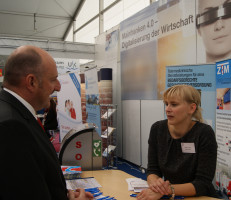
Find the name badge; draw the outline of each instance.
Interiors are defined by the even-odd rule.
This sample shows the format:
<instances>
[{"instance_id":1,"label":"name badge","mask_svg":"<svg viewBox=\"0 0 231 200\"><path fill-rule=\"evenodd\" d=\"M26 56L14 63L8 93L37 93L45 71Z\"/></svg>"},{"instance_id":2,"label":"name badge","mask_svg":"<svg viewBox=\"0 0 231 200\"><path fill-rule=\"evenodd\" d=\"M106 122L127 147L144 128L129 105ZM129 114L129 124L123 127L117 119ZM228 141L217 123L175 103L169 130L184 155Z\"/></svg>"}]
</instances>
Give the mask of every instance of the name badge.
<instances>
[{"instance_id":1,"label":"name badge","mask_svg":"<svg viewBox=\"0 0 231 200\"><path fill-rule=\"evenodd\" d=\"M182 151L184 153L196 153L195 150L195 144L193 143L181 143Z\"/></svg>"}]
</instances>

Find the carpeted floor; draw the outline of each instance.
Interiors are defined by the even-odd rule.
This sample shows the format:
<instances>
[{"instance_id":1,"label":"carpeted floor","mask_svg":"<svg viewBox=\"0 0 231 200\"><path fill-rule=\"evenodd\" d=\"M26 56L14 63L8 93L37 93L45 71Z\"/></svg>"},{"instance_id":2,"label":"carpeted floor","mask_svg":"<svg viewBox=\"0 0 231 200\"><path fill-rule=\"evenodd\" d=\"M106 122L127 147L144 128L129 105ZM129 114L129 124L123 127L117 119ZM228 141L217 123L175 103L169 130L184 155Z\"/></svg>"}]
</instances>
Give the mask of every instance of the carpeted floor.
<instances>
[{"instance_id":1,"label":"carpeted floor","mask_svg":"<svg viewBox=\"0 0 231 200\"><path fill-rule=\"evenodd\" d=\"M145 170L136 165L125 160L120 158L118 158L117 165L117 169L120 170L121 170L125 172L138 178L140 178L144 180L146 180L147 176L146 178Z\"/></svg>"}]
</instances>

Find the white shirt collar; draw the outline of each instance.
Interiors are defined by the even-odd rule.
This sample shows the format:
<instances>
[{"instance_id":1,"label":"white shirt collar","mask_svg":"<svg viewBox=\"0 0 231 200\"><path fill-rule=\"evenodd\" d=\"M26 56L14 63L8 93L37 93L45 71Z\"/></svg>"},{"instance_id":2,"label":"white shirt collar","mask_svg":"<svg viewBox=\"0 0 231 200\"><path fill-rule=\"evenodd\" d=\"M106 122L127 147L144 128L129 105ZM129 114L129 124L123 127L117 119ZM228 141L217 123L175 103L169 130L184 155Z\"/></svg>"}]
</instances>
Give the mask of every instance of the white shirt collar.
<instances>
[{"instance_id":1,"label":"white shirt collar","mask_svg":"<svg viewBox=\"0 0 231 200\"><path fill-rule=\"evenodd\" d=\"M14 92L6 88L3 88L3 89L11 94L21 102L32 114L35 118L36 119L37 119L36 112L32 106L26 101L24 99Z\"/></svg>"}]
</instances>

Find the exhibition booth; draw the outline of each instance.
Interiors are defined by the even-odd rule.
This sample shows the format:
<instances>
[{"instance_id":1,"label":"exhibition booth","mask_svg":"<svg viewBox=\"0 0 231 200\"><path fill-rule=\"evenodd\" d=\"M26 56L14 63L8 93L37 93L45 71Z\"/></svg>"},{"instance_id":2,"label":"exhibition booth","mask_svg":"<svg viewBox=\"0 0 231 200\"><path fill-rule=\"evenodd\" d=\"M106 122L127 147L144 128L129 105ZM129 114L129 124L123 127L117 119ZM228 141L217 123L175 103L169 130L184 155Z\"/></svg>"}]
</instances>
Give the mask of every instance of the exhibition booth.
<instances>
[{"instance_id":1,"label":"exhibition booth","mask_svg":"<svg viewBox=\"0 0 231 200\"><path fill-rule=\"evenodd\" d=\"M229 68L231 63L230 56L226 57L219 56L219 52L226 48L216 44L207 47L204 26L213 23L215 19L211 22L199 12L198 5L196 0L187 1L169 0L161 6L156 2L123 21L117 26L95 37L95 44L87 44L6 38L0 38L0 50L2 55L8 55L17 47L28 44L40 47L48 51L53 57L56 62L62 90L52 96L57 99L57 104L59 127L59 135L58 142L60 146L57 152L61 165L80 165L83 171L94 175L94 170L103 169L116 169L118 157L136 165L145 170L147 169L148 141L151 125L155 122L166 118L163 100L163 94L166 89L174 85L181 84L191 85L199 91L201 96L201 105L205 122L210 125L215 132L218 146L217 167L214 180L216 188L226 198L231 197L231 137L230 133L231 127L231 112L230 99L231 77ZM94 60L94 67L87 69L81 69L78 59L89 59ZM216 7L222 17L226 17L227 12L220 12L220 8L227 11L227 7ZM212 18L213 14L204 13ZM208 55L214 54L214 60ZM115 172L108 172L107 176ZM4 69L0 71L4 75Z\"/></svg>"}]
</instances>

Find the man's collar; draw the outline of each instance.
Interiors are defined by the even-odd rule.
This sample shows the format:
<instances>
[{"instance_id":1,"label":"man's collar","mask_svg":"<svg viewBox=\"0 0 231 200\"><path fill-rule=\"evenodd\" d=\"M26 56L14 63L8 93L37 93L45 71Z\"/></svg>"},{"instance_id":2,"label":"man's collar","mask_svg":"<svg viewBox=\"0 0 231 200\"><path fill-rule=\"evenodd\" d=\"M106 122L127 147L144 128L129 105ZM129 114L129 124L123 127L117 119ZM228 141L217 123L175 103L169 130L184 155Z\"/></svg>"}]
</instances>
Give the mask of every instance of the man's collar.
<instances>
[{"instance_id":1,"label":"man's collar","mask_svg":"<svg viewBox=\"0 0 231 200\"><path fill-rule=\"evenodd\" d=\"M11 90L7 89L8 88L4 88L2 89L8 92L20 101L32 114L37 120L36 114L36 111L34 109L29 103L16 93Z\"/></svg>"}]
</instances>

